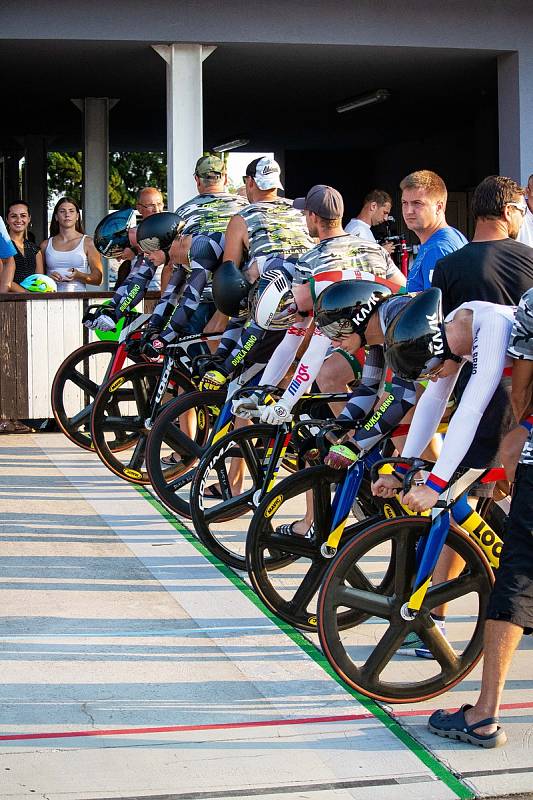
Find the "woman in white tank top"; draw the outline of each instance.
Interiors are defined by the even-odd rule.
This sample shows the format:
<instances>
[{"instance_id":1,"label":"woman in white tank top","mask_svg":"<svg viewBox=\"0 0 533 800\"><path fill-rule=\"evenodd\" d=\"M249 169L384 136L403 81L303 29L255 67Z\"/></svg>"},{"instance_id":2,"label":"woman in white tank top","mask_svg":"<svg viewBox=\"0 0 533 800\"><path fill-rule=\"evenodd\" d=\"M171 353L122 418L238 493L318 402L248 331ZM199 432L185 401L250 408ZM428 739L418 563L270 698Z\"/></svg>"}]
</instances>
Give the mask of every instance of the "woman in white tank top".
<instances>
[{"instance_id":1,"label":"woman in white tank top","mask_svg":"<svg viewBox=\"0 0 533 800\"><path fill-rule=\"evenodd\" d=\"M97 286L101 284L103 271L100 256L94 246L92 239L84 234L79 206L72 197L64 197L59 200L54 209L50 226L50 238L42 242L41 249L45 261L46 273L56 281L59 292L76 292L85 291L88 284Z\"/></svg>"}]
</instances>

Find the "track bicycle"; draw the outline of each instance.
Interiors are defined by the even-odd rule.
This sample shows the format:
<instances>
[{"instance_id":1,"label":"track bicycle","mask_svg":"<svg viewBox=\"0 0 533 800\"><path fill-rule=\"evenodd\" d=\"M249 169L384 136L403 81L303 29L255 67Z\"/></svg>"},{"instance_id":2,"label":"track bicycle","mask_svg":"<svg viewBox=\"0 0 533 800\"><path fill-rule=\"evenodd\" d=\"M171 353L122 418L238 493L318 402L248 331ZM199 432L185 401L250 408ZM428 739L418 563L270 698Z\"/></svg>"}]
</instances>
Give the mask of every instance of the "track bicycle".
<instances>
[{"instance_id":1,"label":"track bicycle","mask_svg":"<svg viewBox=\"0 0 533 800\"><path fill-rule=\"evenodd\" d=\"M161 408L173 398L196 391L195 365L203 358L211 358L206 342L220 339L220 333L186 335L167 347L162 362L147 362L133 365L112 376L101 387L94 401L91 416L91 432L94 448L102 461L112 472L126 481L141 485L149 483L149 476L145 469L145 452L148 435ZM114 443L124 437L129 437L134 443L133 451L116 451ZM200 425L195 425L194 441L200 446L205 440L206 433ZM183 470L183 465L168 465L164 470L173 477ZM197 350L199 345L204 353L192 354L191 349Z\"/></svg>"},{"instance_id":2,"label":"track bicycle","mask_svg":"<svg viewBox=\"0 0 533 800\"><path fill-rule=\"evenodd\" d=\"M373 497L370 490L369 471L372 464L381 458L381 448L387 446L388 438L398 434L394 431L366 453L348 470L334 470L323 464L306 468L282 480L264 496L253 517L246 541L246 565L253 588L268 608L279 617L302 630L315 631L317 627L316 607L317 593L330 562L340 545L357 536L367 527L380 519L408 513L396 499L384 501L378 497ZM365 423L348 420L320 421L321 430L316 439L323 456L327 451L325 436L333 431L348 432ZM307 536L287 535L280 532L281 526L299 519L308 502L312 505L313 523ZM264 552L274 550L293 557L289 568L272 573L266 566ZM347 612L340 625L351 624L362 615ZM388 581L386 573L381 579Z\"/></svg>"},{"instance_id":3,"label":"track bicycle","mask_svg":"<svg viewBox=\"0 0 533 800\"><path fill-rule=\"evenodd\" d=\"M62 363L55 374L51 391L51 404L54 417L60 429L70 441L85 450L94 450L90 429L90 420L94 400L100 387L123 368L127 361L137 362L145 359L127 353L126 340L138 340L141 336L141 329L151 316L147 314L142 314L132 311L125 315L123 328L117 341L96 341L88 343L74 350ZM120 435L113 441L112 450L116 451L130 447L136 439L132 436ZM88 307L88 312L101 306L97 305Z\"/></svg>"},{"instance_id":4,"label":"track bicycle","mask_svg":"<svg viewBox=\"0 0 533 800\"><path fill-rule=\"evenodd\" d=\"M174 399L161 410L150 431L146 447L146 468L148 477L156 494L173 513L190 518L190 486L195 473L195 464L209 446L227 434L233 426L232 401L246 386L248 391L256 387L264 367L263 363L237 370L233 379L220 390L194 391ZM182 429L183 414L195 414L195 436L191 435ZM165 468L163 458L176 457L178 462L173 472Z\"/></svg>"},{"instance_id":5,"label":"track bicycle","mask_svg":"<svg viewBox=\"0 0 533 800\"><path fill-rule=\"evenodd\" d=\"M322 418L330 415L329 402L345 402L350 397L349 393L330 394L311 392L300 399L293 409L293 421L279 425L270 425L255 421L232 431L214 442L201 457L192 480L190 494L191 516L196 534L208 549L223 562L236 569L245 570L245 542L252 515L266 493L271 490L281 471L284 475L306 467L302 457L303 449L323 423ZM264 405L268 398L276 399L283 390L276 386L270 387L261 386L257 405Z\"/></svg>"},{"instance_id":6,"label":"track bicycle","mask_svg":"<svg viewBox=\"0 0 533 800\"><path fill-rule=\"evenodd\" d=\"M484 617L493 580L493 569L497 568L502 544L501 536L468 504L467 493L475 482L488 483L502 478L502 469L472 469L454 479L429 516L406 516L376 521L347 542L330 564L323 581L318 600L318 627L321 645L328 660L340 677L351 687L372 698L391 703L406 703L427 700L452 688L474 668L482 654ZM431 583L433 571L445 542L464 562L464 567L457 577L438 584ZM418 659L405 670L405 660L397 654L406 636L415 631L433 655L434 660ZM393 463L413 463L404 480L404 491L409 490L414 474L429 465L418 459L389 459L383 463L389 472ZM441 633L429 612L444 603L449 604L446 620L446 637ZM351 612L366 619L364 624L341 630L344 615ZM462 530L450 528L450 513ZM372 480L377 478L378 461L373 467ZM383 574L389 574L391 581L382 581Z\"/></svg>"}]
</instances>

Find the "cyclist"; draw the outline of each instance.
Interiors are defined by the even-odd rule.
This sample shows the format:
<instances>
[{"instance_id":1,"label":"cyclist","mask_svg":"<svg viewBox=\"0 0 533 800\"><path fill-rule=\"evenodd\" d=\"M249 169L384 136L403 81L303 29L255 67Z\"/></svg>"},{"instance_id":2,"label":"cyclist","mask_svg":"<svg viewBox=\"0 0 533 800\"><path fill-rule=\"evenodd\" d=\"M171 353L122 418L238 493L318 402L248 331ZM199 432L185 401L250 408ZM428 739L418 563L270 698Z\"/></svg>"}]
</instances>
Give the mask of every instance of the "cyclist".
<instances>
[{"instance_id":1,"label":"cyclist","mask_svg":"<svg viewBox=\"0 0 533 800\"><path fill-rule=\"evenodd\" d=\"M244 178L247 197L250 204L232 218L227 228L224 252L224 261L231 261L238 266L243 265L243 275L252 286L264 272L274 269L281 270L286 279L292 280L296 262L301 255L312 247L313 242L308 233L303 215L295 208L290 200L278 197L278 190L283 188L280 179L280 168L276 161L265 156L254 160L247 166ZM265 335L265 330L249 319L244 326L239 318L228 318L219 311L214 316L205 331L216 330L222 324L226 329L216 354L217 359L204 376L204 388L218 388L224 385L228 377L238 365L257 359L258 348ZM270 353L279 341L280 336L271 332L265 345Z\"/></svg>"},{"instance_id":2,"label":"cyclist","mask_svg":"<svg viewBox=\"0 0 533 800\"><path fill-rule=\"evenodd\" d=\"M267 365L261 381L264 385L278 384L292 363L307 327L312 320L310 313L315 299L326 287L339 280L354 279L381 280L395 290L405 285L405 279L386 251L374 242L364 241L356 234L346 233L342 227L344 204L341 194L331 186L317 185L310 189L306 197L296 198L294 206L303 210L310 235L319 239L319 243L298 259L293 285L293 291L303 322L291 326ZM276 424L290 420L290 413L297 400L309 389L317 376L321 390L331 392L345 390L346 385L360 376L361 368L358 360L342 348L332 353L325 363L324 360L331 347L330 340L315 326L308 348L301 359L286 390L278 402L262 408L261 418L264 423ZM254 407L254 397L234 402L234 410L237 414L240 408L246 415Z\"/></svg>"},{"instance_id":3,"label":"cyclist","mask_svg":"<svg viewBox=\"0 0 533 800\"><path fill-rule=\"evenodd\" d=\"M86 327L103 331L111 331L115 329L117 323L128 311L139 303L148 289L158 290L163 286L162 279L162 266L164 262L164 253L153 252L149 257L137 247L134 227L129 229L130 235L130 244L115 256L121 260L127 259L131 261L131 267L129 273L121 284L117 287L113 296L108 304L100 308L97 313L83 321ZM163 211L164 204L161 192L153 187L146 187L138 191L136 209L142 220L146 219L150 216ZM107 236L104 230L99 252L105 255L106 247L111 244L112 232ZM108 243L104 240L109 237Z\"/></svg>"},{"instance_id":4,"label":"cyclist","mask_svg":"<svg viewBox=\"0 0 533 800\"><path fill-rule=\"evenodd\" d=\"M483 413L501 379L504 369L512 364L506 353L516 309L512 307L477 301L464 303L448 315L443 323L440 307L441 290L434 288L422 293L398 316L385 337L385 355L387 363L395 373L406 378L429 377L430 383L417 405L402 454L407 458L420 455L437 427L458 377L460 368L465 360L472 361L472 374L458 406L450 422L439 458L424 485L414 487L405 496L403 502L412 510L418 513L433 507L467 452ZM373 486L374 493L387 497L395 493L402 484L393 476L382 476ZM426 299L430 294L439 299L432 317L428 318Z\"/></svg>"},{"instance_id":5,"label":"cyclist","mask_svg":"<svg viewBox=\"0 0 533 800\"><path fill-rule=\"evenodd\" d=\"M375 408L376 402L381 395L386 371L383 350L385 332L402 309L413 300L409 295L391 295L390 289L376 281L351 279L334 282L321 292L314 305L315 321L321 332L339 346L354 354L365 344L368 349L359 384L340 415L340 419L358 421L368 417L368 423L359 428L351 440L333 443L324 462L334 469L343 469L355 463L361 453L371 448L389 432L395 428L415 402L415 385L413 381L393 375L389 395ZM279 529L281 533L312 536L312 509L308 507L305 519Z\"/></svg>"},{"instance_id":6,"label":"cyclist","mask_svg":"<svg viewBox=\"0 0 533 800\"><path fill-rule=\"evenodd\" d=\"M164 295L152 314L149 324L150 333L145 351L149 356L161 353L167 344L184 334L202 332L214 311L210 284L212 276L221 263L225 245L225 232L231 218L248 204L245 199L227 191L227 171L225 161L214 154L200 157L195 166L194 176L199 194L179 207L175 213L184 223L179 236L172 244L169 254L171 274ZM172 308L175 308L163 332L164 320Z\"/></svg>"},{"instance_id":7,"label":"cyclist","mask_svg":"<svg viewBox=\"0 0 533 800\"><path fill-rule=\"evenodd\" d=\"M533 549L530 544L533 525L531 496L533 471L533 399L532 395L533 375L533 288L521 299L512 331L508 354L514 359L512 382L512 405L518 427L507 436L505 451L514 455L506 469L509 478L513 478L517 459L519 462L507 530L494 587L490 597L484 632L484 662L480 694L474 705L465 704L457 711L451 712L440 709L432 714L428 722L429 730L437 735L456 739L487 748L496 747L505 744L507 736L498 723L498 715L504 686L513 655L523 634L533 632Z\"/></svg>"}]
</instances>

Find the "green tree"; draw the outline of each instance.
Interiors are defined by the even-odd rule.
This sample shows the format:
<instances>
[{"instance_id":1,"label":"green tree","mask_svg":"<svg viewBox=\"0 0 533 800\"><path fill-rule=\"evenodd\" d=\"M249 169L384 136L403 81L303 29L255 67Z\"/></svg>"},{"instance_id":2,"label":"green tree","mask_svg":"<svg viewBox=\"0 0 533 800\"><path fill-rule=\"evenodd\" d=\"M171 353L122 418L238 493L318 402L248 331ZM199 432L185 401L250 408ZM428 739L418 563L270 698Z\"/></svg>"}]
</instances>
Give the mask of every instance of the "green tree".
<instances>
[{"instance_id":1,"label":"green tree","mask_svg":"<svg viewBox=\"0 0 533 800\"><path fill-rule=\"evenodd\" d=\"M166 163L165 154L160 152L124 153L114 152L110 154L109 173L109 204L111 208L131 207L135 205L137 191L147 185L158 187L166 194ZM80 203L82 192L82 153L48 152L48 192L53 196L70 195Z\"/></svg>"}]
</instances>

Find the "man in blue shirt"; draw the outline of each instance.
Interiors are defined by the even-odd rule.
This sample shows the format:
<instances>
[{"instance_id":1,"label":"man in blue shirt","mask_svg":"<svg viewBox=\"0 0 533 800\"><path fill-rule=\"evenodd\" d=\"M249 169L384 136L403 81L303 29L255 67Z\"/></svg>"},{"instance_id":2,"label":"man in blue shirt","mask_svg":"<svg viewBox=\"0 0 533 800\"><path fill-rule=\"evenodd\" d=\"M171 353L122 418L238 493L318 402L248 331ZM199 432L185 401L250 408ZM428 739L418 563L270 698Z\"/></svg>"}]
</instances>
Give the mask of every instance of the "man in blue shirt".
<instances>
[{"instance_id":1,"label":"man in blue shirt","mask_svg":"<svg viewBox=\"0 0 533 800\"><path fill-rule=\"evenodd\" d=\"M11 241L2 217L0 217L0 261L1 265L0 278L0 293L4 293L8 291L8 287L6 281L6 277L7 273L14 274L15 264L13 257L16 253L15 247Z\"/></svg>"},{"instance_id":2,"label":"man in blue shirt","mask_svg":"<svg viewBox=\"0 0 533 800\"><path fill-rule=\"evenodd\" d=\"M400 184L402 192L402 211L404 220L408 229L416 233L421 243L417 256L410 269L407 281L407 292L419 292L431 287L433 270L437 261L443 257L463 247L468 242L462 233L447 224L445 216L447 193L444 181L434 172L427 170L421 170L412 173L405 177Z\"/></svg>"}]
</instances>

